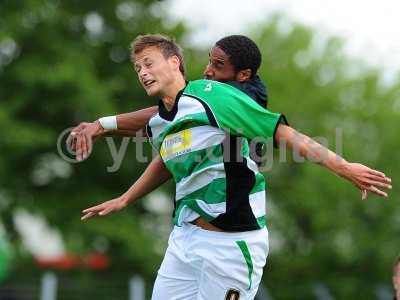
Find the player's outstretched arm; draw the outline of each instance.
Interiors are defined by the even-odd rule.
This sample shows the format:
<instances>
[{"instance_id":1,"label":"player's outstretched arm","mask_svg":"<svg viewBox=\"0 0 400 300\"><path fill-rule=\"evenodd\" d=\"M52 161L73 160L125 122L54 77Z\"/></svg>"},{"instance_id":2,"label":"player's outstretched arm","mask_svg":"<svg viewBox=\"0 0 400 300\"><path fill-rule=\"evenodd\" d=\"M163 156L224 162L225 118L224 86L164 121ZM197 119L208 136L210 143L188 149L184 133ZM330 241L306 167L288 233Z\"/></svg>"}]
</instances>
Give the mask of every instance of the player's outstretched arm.
<instances>
[{"instance_id":1,"label":"player's outstretched arm","mask_svg":"<svg viewBox=\"0 0 400 300\"><path fill-rule=\"evenodd\" d=\"M343 158L318 143L307 136L286 125L280 124L277 129L275 137L279 145L285 145L295 151L303 157L309 160L322 165L338 175L348 180L361 190L362 195L362 199L366 199L368 191L383 197L387 197L387 193L382 190L387 189L391 189L391 179L382 172L375 170L361 164L348 162Z\"/></svg>"},{"instance_id":2,"label":"player's outstretched arm","mask_svg":"<svg viewBox=\"0 0 400 300\"><path fill-rule=\"evenodd\" d=\"M111 124L112 129L108 129L103 127L99 120L92 122L82 122L72 130L67 140L68 147L75 151L77 160L80 161L86 159L92 151L94 141L99 137L109 135L134 136L137 132L145 127L151 117L158 111L158 107L154 106L148 108L133 112L117 115L114 121L115 125Z\"/></svg>"},{"instance_id":3,"label":"player's outstretched arm","mask_svg":"<svg viewBox=\"0 0 400 300\"><path fill-rule=\"evenodd\" d=\"M167 181L172 177L170 173L166 168L163 162L158 155L148 166L145 171L141 176L129 189L129 190L119 197L105 202L101 204L86 209L82 211L83 215L81 219L84 220L97 215L102 216L106 215L112 212L119 211L128 205L128 204L137 200L151 192Z\"/></svg>"}]
</instances>

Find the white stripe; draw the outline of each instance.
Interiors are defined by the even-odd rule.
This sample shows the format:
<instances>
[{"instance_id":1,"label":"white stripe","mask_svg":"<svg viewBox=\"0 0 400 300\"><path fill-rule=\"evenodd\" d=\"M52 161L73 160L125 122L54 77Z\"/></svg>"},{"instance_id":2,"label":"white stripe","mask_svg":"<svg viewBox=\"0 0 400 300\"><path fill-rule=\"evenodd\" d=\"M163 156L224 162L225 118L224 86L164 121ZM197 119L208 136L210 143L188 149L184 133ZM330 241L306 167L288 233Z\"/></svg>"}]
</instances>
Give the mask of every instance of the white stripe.
<instances>
[{"instance_id":1,"label":"white stripe","mask_svg":"<svg viewBox=\"0 0 400 300\"><path fill-rule=\"evenodd\" d=\"M196 212L191 209L185 205L183 205L185 206L181 209L180 214L178 217L177 225L182 227L182 223L185 222L189 222L193 221L199 217L200 215Z\"/></svg>"},{"instance_id":2,"label":"white stripe","mask_svg":"<svg viewBox=\"0 0 400 300\"><path fill-rule=\"evenodd\" d=\"M218 215L226 212L226 203L225 201L220 203L210 204L203 202L205 201L200 200L196 200L197 203L200 208L206 213L214 218L218 216Z\"/></svg>"},{"instance_id":3,"label":"white stripe","mask_svg":"<svg viewBox=\"0 0 400 300\"><path fill-rule=\"evenodd\" d=\"M186 115L200 113L205 113L205 110L201 103L197 100L192 98L185 95L183 95L179 100L177 113L174 119L175 120L177 120L182 117Z\"/></svg>"},{"instance_id":4,"label":"white stripe","mask_svg":"<svg viewBox=\"0 0 400 300\"><path fill-rule=\"evenodd\" d=\"M159 113L158 112L155 116L150 119L149 124L152 134L152 140L154 140L158 138L158 137L162 132L171 122L160 117Z\"/></svg>"},{"instance_id":5,"label":"white stripe","mask_svg":"<svg viewBox=\"0 0 400 300\"><path fill-rule=\"evenodd\" d=\"M247 167L256 174L260 173L259 172L258 166L257 165L250 157L246 157Z\"/></svg>"},{"instance_id":6,"label":"white stripe","mask_svg":"<svg viewBox=\"0 0 400 300\"><path fill-rule=\"evenodd\" d=\"M210 126L206 125L204 126L200 126L191 128L193 141L192 144L192 151L195 151L207 148L216 145L221 144L225 138L225 133L223 130Z\"/></svg>"},{"instance_id":7,"label":"white stripe","mask_svg":"<svg viewBox=\"0 0 400 300\"><path fill-rule=\"evenodd\" d=\"M212 165L206 168L200 170L194 173L187 177L183 178L180 182L176 184L176 200L182 199L185 196L211 183L214 179L221 178L225 178L226 176L223 163L220 164Z\"/></svg>"},{"instance_id":8,"label":"white stripe","mask_svg":"<svg viewBox=\"0 0 400 300\"><path fill-rule=\"evenodd\" d=\"M266 214L266 201L265 190L255 193L249 195L249 200L252 211L256 219L257 218L263 216ZM258 169L258 167L256 163L248 157L246 159L247 163L247 167L251 170L256 174L260 173Z\"/></svg>"},{"instance_id":9,"label":"white stripe","mask_svg":"<svg viewBox=\"0 0 400 300\"><path fill-rule=\"evenodd\" d=\"M175 158L181 155L200 150L205 149L217 145L221 144L225 138L225 132L220 129L206 125L204 126L200 126L188 129L185 130L191 130L191 145L186 149L180 153L175 153L163 158L164 162ZM211 153L209 159L217 160L216 157L213 157ZM178 132L173 134L180 134Z\"/></svg>"},{"instance_id":10,"label":"white stripe","mask_svg":"<svg viewBox=\"0 0 400 300\"><path fill-rule=\"evenodd\" d=\"M262 191L252 194L249 195L249 200L251 208L253 213L256 218L263 216L266 214L266 202L265 191Z\"/></svg>"}]
</instances>

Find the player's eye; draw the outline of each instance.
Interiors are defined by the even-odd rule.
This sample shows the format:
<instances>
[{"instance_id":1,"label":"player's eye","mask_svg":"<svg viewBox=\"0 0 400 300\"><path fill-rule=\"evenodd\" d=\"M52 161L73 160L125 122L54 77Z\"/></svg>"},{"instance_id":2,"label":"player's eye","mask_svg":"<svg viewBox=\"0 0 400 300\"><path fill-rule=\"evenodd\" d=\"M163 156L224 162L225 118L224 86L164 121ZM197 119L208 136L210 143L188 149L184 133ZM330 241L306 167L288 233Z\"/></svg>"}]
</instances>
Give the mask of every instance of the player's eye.
<instances>
[{"instance_id":1,"label":"player's eye","mask_svg":"<svg viewBox=\"0 0 400 300\"><path fill-rule=\"evenodd\" d=\"M219 61L214 61L213 64L214 67L218 69L220 69L224 66L223 62Z\"/></svg>"}]
</instances>

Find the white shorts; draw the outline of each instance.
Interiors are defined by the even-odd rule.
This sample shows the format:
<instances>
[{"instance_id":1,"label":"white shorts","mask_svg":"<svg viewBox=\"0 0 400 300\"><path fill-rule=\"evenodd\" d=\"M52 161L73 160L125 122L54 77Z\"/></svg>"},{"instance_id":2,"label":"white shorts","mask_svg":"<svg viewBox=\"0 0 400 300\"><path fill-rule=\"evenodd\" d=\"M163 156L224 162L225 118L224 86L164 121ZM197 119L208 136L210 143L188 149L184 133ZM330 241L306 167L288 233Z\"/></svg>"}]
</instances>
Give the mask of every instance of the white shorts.
<instances>
[{"instance_id":1,"label":"white shorts","mask_svg":"<svg viewBox=\"0 0 400 300\"><path fill-rule=\"evenodd\" d=\"M209 231L185 222L182 227L175 226L170 236L165 256L158 273L153 290L152 300L243 300L254 299L260 283L268 252L268 233L267 228L252 231L233 233Z\"/></svg>"}]
</instances>

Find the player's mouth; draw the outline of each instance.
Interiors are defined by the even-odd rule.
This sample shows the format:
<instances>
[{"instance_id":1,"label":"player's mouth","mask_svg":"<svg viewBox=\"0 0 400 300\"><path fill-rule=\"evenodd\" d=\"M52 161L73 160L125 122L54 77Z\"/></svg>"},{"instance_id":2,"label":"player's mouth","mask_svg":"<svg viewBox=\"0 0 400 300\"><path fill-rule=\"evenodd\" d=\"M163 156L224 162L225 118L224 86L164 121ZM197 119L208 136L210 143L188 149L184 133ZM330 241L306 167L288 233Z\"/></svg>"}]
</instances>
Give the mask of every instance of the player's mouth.
<instances>
[{"instance_id":1,"label":"player's mouth","mask_svg":"<svg viewBox=\"0 0 400 300\"><path fill-rule=\"evenodd\" d=\"M143 84L145 87L149 87L157 81L154 80L147 80L143 82Z\"/></svg>"}]
</instances>

